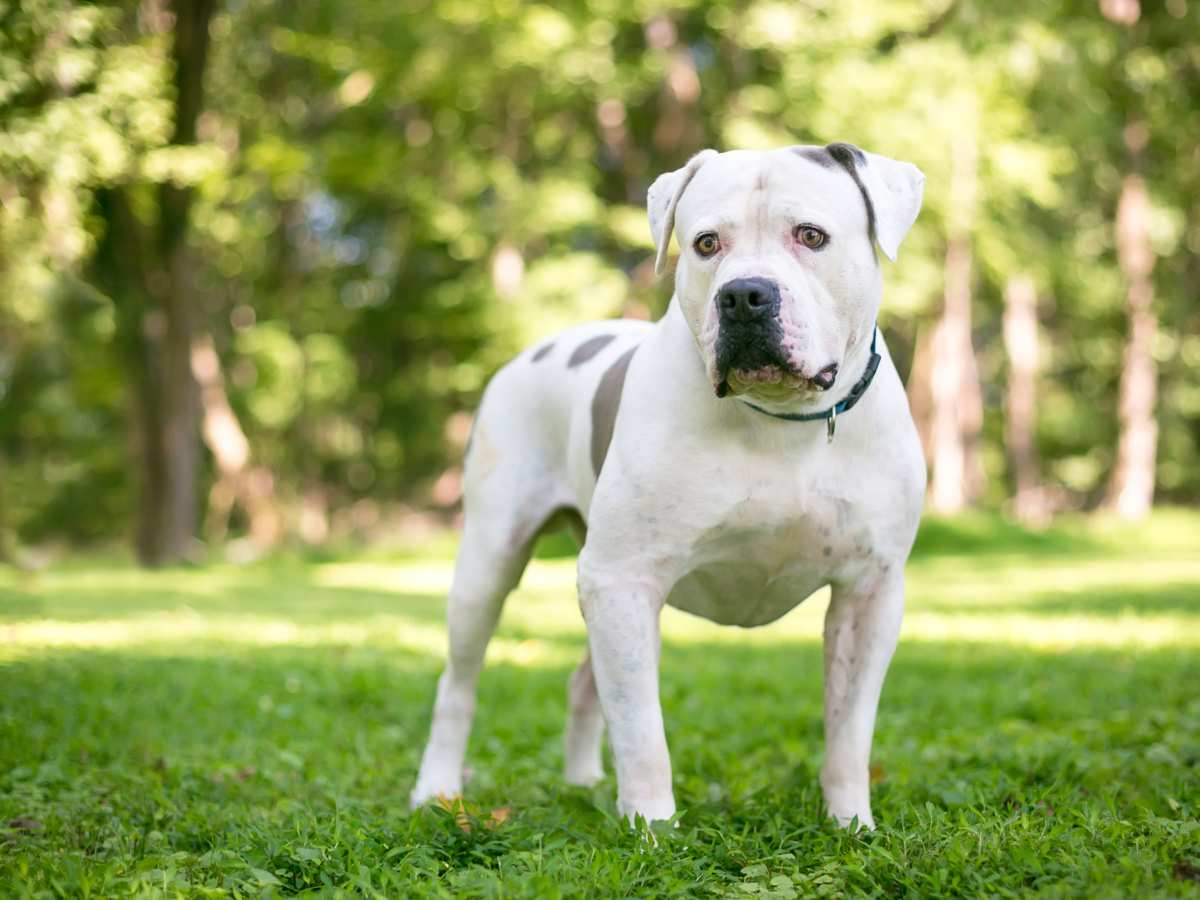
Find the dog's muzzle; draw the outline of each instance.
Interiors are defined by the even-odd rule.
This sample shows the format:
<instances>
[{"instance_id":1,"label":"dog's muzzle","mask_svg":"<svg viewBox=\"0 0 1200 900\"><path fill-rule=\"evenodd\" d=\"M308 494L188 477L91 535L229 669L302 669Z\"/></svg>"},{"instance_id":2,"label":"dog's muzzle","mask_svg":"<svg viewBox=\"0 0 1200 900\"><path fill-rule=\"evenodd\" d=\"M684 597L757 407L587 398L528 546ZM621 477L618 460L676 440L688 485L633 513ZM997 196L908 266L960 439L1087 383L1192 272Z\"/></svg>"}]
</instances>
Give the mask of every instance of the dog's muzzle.
<instances>
[{"instance_id":1,"label":"dog's muzzle","mask_svg":"<svg viewBox=\"0 0 1200 900\"><path fill-rule=\"evenodd\" d=\"M716 347L717 393L722 396L729 390L727 379L730 373L737 373L740 380L777 380L791 371L790 363L782 348L783 332L779 317L781 296L777 283L757 276L732 279L722 286L715 296L719 325Z\"/></svg>"},{"instance_id":2,"label":"dog's muzzle","mask_svg":"<svg viewBox=\"0 0 1200 900\"><path fill-rule=\"evenodd\" d=\"M740 393L757 385L825 391L832 387L838 374L838 365L832 362L811 376L798 371L783 346L783 329L780 319L781 293L776 282L763 277L744 277L730 280L718 290L715 297L719 327L715 350L717 381L715 388L719 398L731 391Z\"/></svg>"}]
</instances>

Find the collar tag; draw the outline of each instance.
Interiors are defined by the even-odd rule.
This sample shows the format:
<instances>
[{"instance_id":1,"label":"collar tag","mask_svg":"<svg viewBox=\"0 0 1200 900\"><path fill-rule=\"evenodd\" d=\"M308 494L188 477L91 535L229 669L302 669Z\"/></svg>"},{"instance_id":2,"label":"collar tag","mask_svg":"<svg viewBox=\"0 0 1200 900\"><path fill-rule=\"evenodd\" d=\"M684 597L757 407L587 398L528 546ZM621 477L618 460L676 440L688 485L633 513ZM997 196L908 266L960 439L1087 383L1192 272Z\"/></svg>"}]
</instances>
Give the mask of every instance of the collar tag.
<instances>
[{"instance_id":1,"label":"collar tag","mask_svg":"<svg viewBox=\"0 0 1200 900\"><path fill-rule=\"evenodd\" d=\"M835 434L837 410L836 412L836 406L831 409L827 421L827 443L832 444Z\"/></svg>"}]
</instances>

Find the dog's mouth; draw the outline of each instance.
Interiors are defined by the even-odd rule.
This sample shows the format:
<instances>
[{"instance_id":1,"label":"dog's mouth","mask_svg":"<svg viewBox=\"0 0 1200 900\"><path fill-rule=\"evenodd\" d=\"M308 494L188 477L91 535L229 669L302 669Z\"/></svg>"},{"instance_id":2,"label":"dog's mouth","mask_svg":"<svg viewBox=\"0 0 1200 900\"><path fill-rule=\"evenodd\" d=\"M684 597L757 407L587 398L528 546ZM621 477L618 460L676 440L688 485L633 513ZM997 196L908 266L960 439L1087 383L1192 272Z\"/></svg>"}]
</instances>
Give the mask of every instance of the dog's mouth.
<instances>
[{"instance_id":1,"label":"dog's mouth","mask_svg":"<svg viewBox=\"0 0 1200 900\"><path fill-rule=\"evenodd\" d=\"M715 387L717 398L765 390L772 393L783 391L788 393L803 389L808 381L794 371L778 365L765 365L753 369L737 368L726 370Z\"/></svg>"},{"instance_id":2,"label":"dog's mouth","mask_svg":"<svg viewBox=\"0 0 1200 900\"><path fill-rule=\"evenodd\" d=\"M813 376L806 376L789 367L778 365L766 365L751 369L743 368L729 368L720 373L714 385L715 393L718 398L749 393L762 396L783 399L799 393L818 393L831 389L837 374L837 364L831 364Z\"/></svg>"}]
</instances>

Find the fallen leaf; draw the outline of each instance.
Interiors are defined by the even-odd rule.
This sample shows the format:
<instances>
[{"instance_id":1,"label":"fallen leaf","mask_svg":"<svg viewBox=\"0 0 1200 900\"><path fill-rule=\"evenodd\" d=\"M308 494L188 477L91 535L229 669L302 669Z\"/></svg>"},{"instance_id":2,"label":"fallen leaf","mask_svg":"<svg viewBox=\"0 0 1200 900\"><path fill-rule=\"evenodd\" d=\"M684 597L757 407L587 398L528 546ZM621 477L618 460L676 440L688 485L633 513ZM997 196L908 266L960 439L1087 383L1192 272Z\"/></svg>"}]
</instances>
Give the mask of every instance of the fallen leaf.
<instances>
[{"instance_id":1,"label":"fallen leaf","mask_svg":"<svg viewBox=\"0 0 1200 900\"><path fill-rule=\"evenodd\" d=\"M492 829L504 823L511 816L511 807L500 807L493 809L485 816L482 810L476 807L468 807L461 796L454 796L438 795L436 802L442 809L454 814L455 822L464 833L471 833L471 821L480 822L485 828Z\"/></svg>"},{"instance_id":2,"label":"fallen leaf","mask_svg":"<svg viewBox=\"0 0 1200 900\"><path fill-rule=\"evenodd\" d=\"M462 797L458 795L445 795L439 794L436 798L436 804L446 811L454 814L455 822L464 833L471 833L470 821Z\"/></svg>"},{"instance_id":3,"label":"fallen leaf","mask_svg":"<svg viewBox=\"0 0 1200 900\"><path fill-rule=\"evenodd\" d=\"M505 822L509 817L511 812L511 808L507 806L493 809L490 814L490 824L492 828Z\"/></svg>"},{"instance_id":4,"label":"fallen leaf","mask_svg":"<svg viewBox=\"0 0 1200 900\"><path fill-rule=\"evenodd\" d=\"M461 795L451 795L437 794L436 799L437 805L448 812L454 812L463 810L463 800Z\"/></svg>"},{"instance_id":5,"label":"fallen leaf","mask_svg":"<svg viewBox=\"0 0 1200 900\"><path fill-rule=\"evenodd\" d=\"M876 784L885 780L887 776L884 767L880 764L876 763L871 765L869 769L869 779L871 784Z\"/></svg>"},{"instance_id":6,"label":"fallen leaf","mask_svg":"<svg viewBox=\"0 0 1200 900\"><path fill-rule=\"evenodd\" d=\"M9 828L26 831L39 831L45 828L44 823L36 819L29 817L17 817L9 820L8 824Z\"/></svg>"}]
</instances>

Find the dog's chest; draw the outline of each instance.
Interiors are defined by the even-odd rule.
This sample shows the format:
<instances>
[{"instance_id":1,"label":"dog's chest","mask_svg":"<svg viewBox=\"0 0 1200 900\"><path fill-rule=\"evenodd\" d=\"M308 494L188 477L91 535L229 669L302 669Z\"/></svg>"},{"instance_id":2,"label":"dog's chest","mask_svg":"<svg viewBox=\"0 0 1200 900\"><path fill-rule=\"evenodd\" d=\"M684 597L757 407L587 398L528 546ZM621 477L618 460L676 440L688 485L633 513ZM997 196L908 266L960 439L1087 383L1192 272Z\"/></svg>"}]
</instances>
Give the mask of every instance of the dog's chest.
<instances>
[{"instance_id":1,"label":"dog's chest","mask_svg":"<svg viewBox=\"0 0 1200 900\"><path fill-rule=\"evenodd\" d=\"M840 571L869 559L871 548L870 530L862 509L849 497L771 485L765 494L756 490L715 517L695 523L679 574L666 599L670 605L722 624L758 626L779 618L836 577Z\"/></svg>"}]
</instances>

